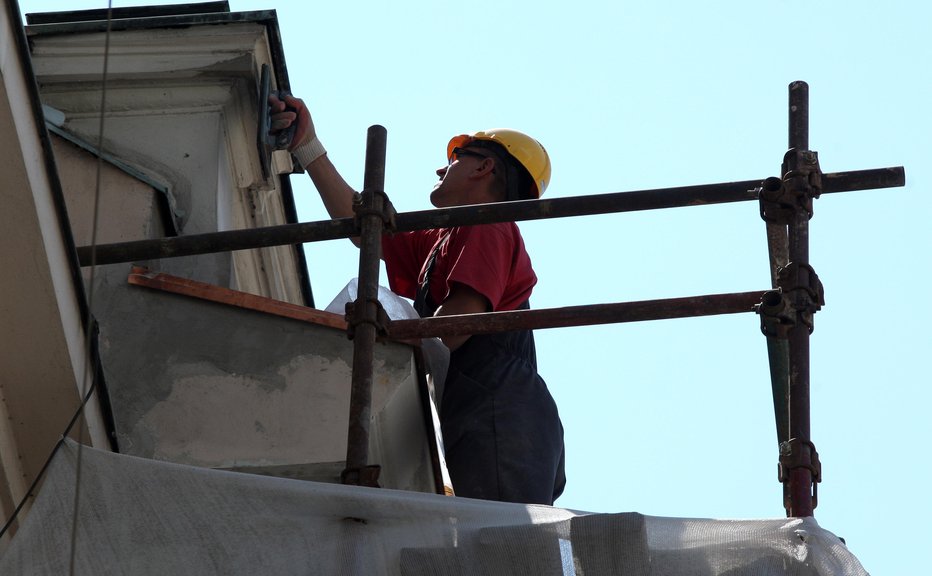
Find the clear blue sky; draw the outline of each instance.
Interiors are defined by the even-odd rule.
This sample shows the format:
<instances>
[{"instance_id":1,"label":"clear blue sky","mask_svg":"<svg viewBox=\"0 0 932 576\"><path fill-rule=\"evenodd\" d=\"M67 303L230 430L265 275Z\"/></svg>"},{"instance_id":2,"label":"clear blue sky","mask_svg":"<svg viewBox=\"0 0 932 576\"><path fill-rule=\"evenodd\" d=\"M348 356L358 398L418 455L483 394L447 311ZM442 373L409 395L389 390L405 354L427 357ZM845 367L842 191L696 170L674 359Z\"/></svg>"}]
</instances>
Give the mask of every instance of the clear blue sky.
<instances>
[{"instance_id":1,"label":"clear blue sky","mask_svg":"<svg viewBox=\"0 0 932 576\"><path fill-rule=\"evenodd\" d=\"M845 540L867 569L877 574L909 573L927 562L932 475L929 459L931 379L926 366L932 319L923 291L929 283L930 225L929 167L932 89L930 11L920 2L762 0L758 2L613 1L385 2L287 2L231 0L232 10L277 9L293 91L309 103L323 144L351 184L362 186L366 129L376 123L388 128L387 191L400 211L425 209L450 135L501 126L523 129L545 143L554 162L549 198L775 177L787 146L787 84L798 79L810 83L811 143L825 172L904 165L906 188L827 195L817 201L811 227L811 262L825 286L826 301L812 337L812 435L824 466L816 519ZM765 343L756 314L544 331L537 333L541 370L557 399L566 428L569 485L558 506L595 512L635 511L658 516L725 518L782 518L781 486L776 479L777 448ZM531 303L537 308L769 289L766 240L756 204L744 203L520 224L540 280ZM356 272L356 250L346 241L307 247L315 297L322 308ZM295 179L301 220L327 218L311 182ZM106 7L106 2L19 0L23 12Z\"/></svg>"}]
</instances>

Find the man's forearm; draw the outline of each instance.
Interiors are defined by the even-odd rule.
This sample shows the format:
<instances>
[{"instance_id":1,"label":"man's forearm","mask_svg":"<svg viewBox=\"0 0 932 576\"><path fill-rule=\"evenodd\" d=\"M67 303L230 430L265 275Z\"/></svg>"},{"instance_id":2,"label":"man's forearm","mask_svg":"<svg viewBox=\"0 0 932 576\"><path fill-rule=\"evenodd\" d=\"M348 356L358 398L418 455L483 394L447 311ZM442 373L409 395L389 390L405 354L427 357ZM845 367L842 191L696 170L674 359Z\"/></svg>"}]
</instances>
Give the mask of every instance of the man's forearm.
<instances>
[{"instance_id":1,"label":"man's forearm","mask_svg":"<svg viewBox=\"0 0 932 576\"><path fill-rule=\"evenodd\" d=\"M352 205L355 193L353 189L336 169L325 153L305 167L320 195L325 207L332 218L339 218L352 217L354 214Z\"/></svg>"}]
</instances>

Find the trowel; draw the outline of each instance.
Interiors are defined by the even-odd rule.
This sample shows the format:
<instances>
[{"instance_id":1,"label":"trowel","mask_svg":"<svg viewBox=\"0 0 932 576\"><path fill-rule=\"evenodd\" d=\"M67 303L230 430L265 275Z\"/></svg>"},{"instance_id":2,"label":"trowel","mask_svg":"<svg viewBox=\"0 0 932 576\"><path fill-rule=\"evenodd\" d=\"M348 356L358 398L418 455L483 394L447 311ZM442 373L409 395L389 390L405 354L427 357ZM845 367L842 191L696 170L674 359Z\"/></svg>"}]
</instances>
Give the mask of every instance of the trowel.
<instances>
[{"instance_id":1,"label":"trowel","mask_svg":"<svg viewBox=\"0 0 932 576\"><path fill-rule=\"evenodd\" d=\"M261 69L258 98L259 118L257 129L257 145L264 178L267 179L271 177L272 153L277 150L286 150L291 143L296 127L294 123L286 129L274 134L270 134L271 122L271 111L268 101L269 96L273 93L282 100L288 91L271 91L271 79L270 68L268 64L263 64ZM293 111L297 111L292 108L287 108Z\"/></svg>"}]
</instances>

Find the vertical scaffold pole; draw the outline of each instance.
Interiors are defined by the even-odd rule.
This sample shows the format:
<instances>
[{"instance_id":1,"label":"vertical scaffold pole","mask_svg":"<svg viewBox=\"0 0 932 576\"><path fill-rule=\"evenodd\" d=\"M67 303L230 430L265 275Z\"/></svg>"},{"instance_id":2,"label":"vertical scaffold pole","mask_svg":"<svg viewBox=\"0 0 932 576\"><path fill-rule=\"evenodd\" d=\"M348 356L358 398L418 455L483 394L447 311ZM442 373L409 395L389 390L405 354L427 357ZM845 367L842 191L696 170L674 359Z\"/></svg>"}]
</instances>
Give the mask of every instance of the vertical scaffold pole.
<instances>
[{"instance_id":1,"label":"vertical scaffold pole","mask_svg":"<svg viewBox=\"0 0 932 576\"><path fill-rule=\"evenodd\" d=\"M799 453L793 456L795 461L800 464L787 470L788 493L789 499L788 515L794 517L812 516L814 511L812 461L810 434L810 327L803 317L803 311L796 306L796 320L789 332L790 363L789 388L789 449ZM808 86L805 82L797 81L789 85L789 150L809 151L809 101ZM788 256L798 274L806 274L809 263L809 219L811 215L806 210L796 209L788 228Z\"/></svg>"},{"instance_id":2,"label":"vertical scaffold pole","mask_svg":"<svg viewBox=\"0 0 932 576\"><path fill-rule=\"evenodd\" d=\"M377 472L373 475L368 463L369 433L370 427L374 348L379 320L378 285L380 261L380 247L383 228L384 184L387 133L384 127L375 125L368 129L364 184L361 201L357 206L357 217L360 222L360 252L357 299L353 305L351 324L354 342L354 350L347 445L346 468L342 476L343 484L374 485Z\"/></svg>"}]
</instances>

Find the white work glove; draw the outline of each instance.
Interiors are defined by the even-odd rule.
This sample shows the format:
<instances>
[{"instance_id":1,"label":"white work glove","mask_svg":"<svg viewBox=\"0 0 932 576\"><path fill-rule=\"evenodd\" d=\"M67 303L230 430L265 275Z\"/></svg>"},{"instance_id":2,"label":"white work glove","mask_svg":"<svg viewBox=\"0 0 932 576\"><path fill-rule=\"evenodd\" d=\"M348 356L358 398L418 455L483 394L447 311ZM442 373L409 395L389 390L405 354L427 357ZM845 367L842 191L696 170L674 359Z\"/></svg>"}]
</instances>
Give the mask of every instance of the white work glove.
<instances>
[{"instance_id":1,"label":"white work glove","mask_svg":"<svg viewBox=\"0 0 932 576\"><path fill-rule=\"evenodd\" d=\"M302 100L286 93L281 98L275 93L269 95L269 104L271 108L270 118L271 122L270 132L275 133L285 129L295 124L295 129L289 150L306 170L309 165L327 152L318 139L310 113Z\"/></svg>"}]
</instances>

